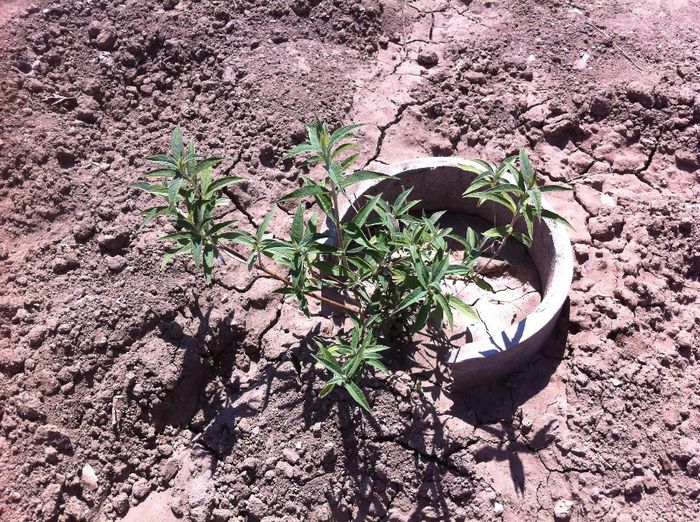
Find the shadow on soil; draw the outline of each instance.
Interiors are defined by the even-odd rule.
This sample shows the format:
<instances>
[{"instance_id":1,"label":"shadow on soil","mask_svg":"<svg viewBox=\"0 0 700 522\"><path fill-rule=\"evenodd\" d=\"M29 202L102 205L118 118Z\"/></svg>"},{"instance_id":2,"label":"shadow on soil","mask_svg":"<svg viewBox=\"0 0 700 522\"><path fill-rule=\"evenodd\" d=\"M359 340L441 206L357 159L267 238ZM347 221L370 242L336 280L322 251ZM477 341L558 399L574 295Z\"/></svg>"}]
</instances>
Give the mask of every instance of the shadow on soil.
<instances>
[{"instance_id":1,"label":"shadow on soil","mask_svg":"<svg viewBox=\"0 0 700 522\"><path fill-rule=\"evenodd\" d=\"M541 356L522 369L499 382L452 392L443 373L437 371L431 376L419 371L414 377L414 391L418 380L424 382L410 409L402 411L390 393L371 390L385 387L380 382L369 383L366 390L374 402L375 418L362 414L343 394L334 393L325 400L318 400L314 385L318 377L310 353L311 339L320 332L312 330L297 338L297 346L286 358L291 364L262 361L252 380L243 380L236 368L260 357L241 341L246 335L226 318L214 320L195 306L190 311L199 324L194 335L181 334L182 329L172 325L160 333L169 342L176 342L183 350L182 367L178 381L159 410L153 412L154 423L160 431L167 425L187 426L197 434L196 439L221 460L231 454L237 436L236 427L242 419L255 416L269 405L271 396L277 397L274 406L284 419L301 405L301 413L292 414L296 422L302 422L308 428L337 414L338 435L341 440L343 467L355 483L357 516L383 517L396 495L389 496L388 488L416 488L417 501L409 504L408 520L423 520L427 508L441 518L449 516L448 498L457 503L469 502L473 494L471 484L474 463L493 460L508 461L515 490L523 494L528 483L520 455L534 451L520 440L511 422L518 408L545 387L564 356L568 331L568 302L554 335L542 350ZM412 455L413 476L410 484L393 483L376 467L385 451L384 444L397 445L400 455ZM326 495L335 520L350 520L351 514L330 490ZM492 435L497 442L482 444L475 450L467 447L480 441L469 438L475 428ZM463 428L445 430L447 418L458 418ZM326 472L332 472L338 464L334 460L320 463ZM533 439L546 438L549 427L545 426Z\"/></svg>"}]
</instances>

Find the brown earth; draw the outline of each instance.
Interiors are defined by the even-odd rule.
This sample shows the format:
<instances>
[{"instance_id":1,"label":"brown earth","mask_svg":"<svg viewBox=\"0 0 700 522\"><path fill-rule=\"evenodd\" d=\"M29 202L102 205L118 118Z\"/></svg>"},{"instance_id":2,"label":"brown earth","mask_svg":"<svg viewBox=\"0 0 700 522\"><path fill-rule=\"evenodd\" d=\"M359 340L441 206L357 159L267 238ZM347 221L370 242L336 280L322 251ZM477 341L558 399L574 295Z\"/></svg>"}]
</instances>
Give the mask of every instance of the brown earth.
<instances>
[{"instance_id":1,"label":"brown earth","mask_svg":"<svg viewBox=\"0 0 700 522\"><path fill-rule=\"evenodd\" d=\"M507 0L298 0L288 1L66 0L29 2L0 0L0 146L0 520L269 520L691 520L700 518L700 245L700 70L700 6L693 0L546 2ZM224 267L210 289L184 260L160 273L157 224L140 231L138 211L149 199L128 185L143 168L142 156L165 149L171 128L178 123L209 152L227 154L226 168L251 179L231 192L239 221L257 223L272 199L297 186L300 167L280 162L281 153L303 138L301 123L318 115L332 123L362 121L364 160L387 162L429 154L497 159L526 146L545 179L569 182L576 190L553 201L573 223L577 266L568 317L539 359L503 381L457 394L404 372L363 382L376 416L369 419L340 394L316 399L324 375L314 368L306 343L311 330L330 332L333 324L322 318L307 319L269 293L272 283L237 267ZM292 221L281 211L274 226L280 231Z\"/></svg>"}]
</instances>

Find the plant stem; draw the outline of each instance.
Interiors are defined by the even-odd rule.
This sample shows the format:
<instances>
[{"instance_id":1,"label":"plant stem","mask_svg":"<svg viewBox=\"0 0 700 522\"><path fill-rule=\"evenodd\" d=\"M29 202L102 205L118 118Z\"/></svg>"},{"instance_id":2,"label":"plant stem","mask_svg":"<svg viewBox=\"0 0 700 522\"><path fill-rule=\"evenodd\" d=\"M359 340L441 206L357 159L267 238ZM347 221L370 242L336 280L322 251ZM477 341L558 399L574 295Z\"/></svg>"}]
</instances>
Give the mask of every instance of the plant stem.
<instances>
[{"instance_id":1,"label":"plant stem","mask_svg":"<svg viewBox=\"0 0 700 522\"><path fill-rule=\"evenodd\" d=\"M347 313L359 313L355 309L337 301L325 297L310 291L304 291L304 294L317 300L335 307ZM290 281L285 277L269 269L258 262L256 267L270 277L284 284L284 286L291 286ZM217 247L234 259L241 262L246 263L247 259L242 255L231 248L223 245Z\"/></svg>"}]
</instances>

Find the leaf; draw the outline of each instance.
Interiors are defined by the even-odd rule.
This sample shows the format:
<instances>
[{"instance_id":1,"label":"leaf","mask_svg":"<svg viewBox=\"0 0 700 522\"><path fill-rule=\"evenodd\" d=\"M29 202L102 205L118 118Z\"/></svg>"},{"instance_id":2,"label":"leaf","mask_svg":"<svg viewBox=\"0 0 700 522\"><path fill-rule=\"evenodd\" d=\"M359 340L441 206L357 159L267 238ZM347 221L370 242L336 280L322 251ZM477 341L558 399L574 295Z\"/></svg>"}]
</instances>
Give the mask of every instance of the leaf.
<instances>
[{"instance_id":1,"label":"leaf","mask_svg":"<svg viewBox=\"0 0 700 522\"><path fill-rule=\"evenodd\" d=\"M158 216L166 215L170 213L169 207L165 206L157 206L148 209L143 212L144 216L144 219L141 227L143 227Z\"/></svg>"},{"instance_id":2,"label":"leaf","mask_svg":"<svg viewBox=\"0 0 700 522\"><path fill-rule=\"evenodd\" d=\"M376 206L379 199L380 199L381 195L378 195L371 198L361 209L352 220L352 223L356 225L359 228L363 227L367 219Z\"/></svg>"},{"instance_id":3,"label":"leaf","mask_svg":"<svg viewBox=\"0 0 700 522\"><path fill-rule=\"evenodd\" d=\"M475 193L463 196L469 198L478 198L482 203L482 200L486 200L494 202L499 204L509 209L512 213L516 213L516 206L511 197L504 193Z\"/></svg>"},{"instance_id":4,"label":"leaf","mask_svg":"<svg viewBox=\"0 0 700 522\"><path fill-rule=\"evenodd\" d=\"M304 142L294 147L286 154L282 158L283 161L294 157L307 152L320 152L320 150L309 142Z\"/></svg>"},{"instance_id":5,"label":"leaf","mask_svg":"<svg viewBox=\"0 0 700 522\"><path fill-rule=\"evenodd\" d=\"M247 179L239 176L228 176L216 180L210 184L206 192L205 197L209 197L220 190L224 188L233 184L243 182Z\"/></svg>"},{"instance_id":6,"label":"leaf","mask_svg":"<svg viewBox=\"0 0 700 522\"><path fill-rule=\"evenodd\" d=\"M178 163L172 157L165 155L159 155L152 156L144 158L148 161L159 164L178 169Z\"/></svg>"},{"instance_id":7,"label":"leaf","mask_svg":"<svg viewBox=\"0 0 700 522\"><path fill-rule=\"evenodd\" d=\"M172 133L171 140L171 145L172 153L174 158L179 158L182 156L183 148L184 148L182 132L179 126L176 126Z\"/></svg>"},{"instance_id":8,"label":"leaf","mask_svg":"<svg viewBox=\"0 0 700 522\"><path fill-rule=\"evenodd\" d=\"M436 293L434 296L438 304L444 313L447 317L448 323L451 329L453 328L454 322L452 312L449 304L447 300L444 295L440 293Z\"/></svg>"},{"instance_id":9,"label":"leaf","mask_svg":"<svg viewBox=\"0 0 700 522\"><path fill-rule=\"evenodd\" d=\"M412 333L417 333L424 327L427 322L429 315L431 309L433 304L431 299L427 299L421 306L417 314L411 329Z\"/></svg>"},{"instance_id":10,"label":"leaf","mask_svg":"<svg viewBox=\"0 0 700 522\"><path fill-rule=\"evenodd\" d=\"M258 241L262 240L263 236L273 218L275 211L275 207L273 207L268 213L265 217L263 221L257 230L255 238L256 237Z\"/></svg>"},{"instance_id":11,"label":"leaf","mask_svg":"<svg viewBox=\"0 0 700 522\"><path fill-rule=\"evenodd\" d=\"M197 174L208 168L212 167L213 168L227 159L224 157L211 157L205 159L202 161L197 163L195 168L194 173Z\"/></svg>"},{"instance_id":12,"label":"leaf","mask_svg":"<svg viewBox=\"0 0 700 522\"><path fill-rule=\"evenodd\" d=\"M558 214L554 212L547 209L543 208L541 213L542 217L546 218L551 219L566 226L572 230L575 228L564 218Z\"/></svg>"},{"instance_id":13,"label":"leaf","mask_svg":"<svg viewBox=\"0 0 700 522\"><path fill-rule=\"evenodd\" d=\"M351 136L352 131L364 125L362 124L350 124L342 127L333 132L328 142L329 146L332 146L336 143L341 141L345 138Z\"/></svg>"},{"instance_id":14,"label":"leaf","mask_svg":"<svg viewBox=\"0 0 700 522\"><path fill-rule=\"evenodd\" d=\"M373 367L384 373L390 373L390 370L380 361L375 359L371 359L366 361L368 365L372 366Z\"/></svg>"},{"instance_id":15,"label":"leaf","mask_svg":"<svg viewBox=\"0 0 700 522\"><path fill-rule=\"evenodd\" d=\"M310 196L323 195L329 195L330 191L324 187L320 185L307 185L296 190L282 197L277 201L281 202L301 198Z\"/></svg>"},{"instance_id":16,"label":"leaf","mask_svg":"<svg viewBox=\"0 0 700 522\"><path fill-rule=\"evenodd\" d=\"M344 184L344 172L342 166L338 163L334 162L330 164L327 170L328 177L329 177L334 185L342 189L344 187L343 182Z\"/></svg>"},{"instance_id":17,"label":"leaf","mask_svg":"<svg viewBox=\"0 0 700 522\"><path fill-rule=\"evenodd\" d=\"M527 191L528 196L533 205L535 214L538 218L541 214L542 204L542 199L541 192L536 187Z\"/></svg>"},{"instance_id":18,"label":"leaf","mask_svg":"<svg viewBox=\"0 0 700 522\"><path fill-rule=\"evenodd\" d=\"M198 238L192 242L192 252L194 256L195 266L200 267L202 263L202 244L201 239Z\"/></svg>"},{"instance_id":19,"label":"leaf","mask_svg":"<svg viewBox=\"0 0 700 522\"><path fill-rule=\"evenodd\" d=\"M468 163L459 164L458 167L464 170L478 174L481 174L485 172L492 174L494 173L493 166L489 163L479 159L475 159L473 160L468 160L467 159Z\"/></svg>"},{"instance_id":20,"label":"leaf","mask_svg":"<svg viewBox=\"0 0 700 522\"><path fill-rule=\"evenodd\" d=\"M176 176L178 172L174 169L170 168L164 168L162 169L158 169L147 172L140 175L140 177L146 178L159 177L166 178L170 178Z\"/></svg>"},{"instance_id":21,"label":"leaf","mask_svg":"<svg viewBox=\"0 0 700 522\"><path fill-rule=\"evenodd\" d=\"M428 292L422 288L416 288L405 297L399 304L394 311L394 313L398 313L400 311L409 307L420 300L428 294Z\"/></svg>"},{"instance_id":22,"label":"leaf","mask_svg":"<svg viewBox=\"0 0 700 522\"><path fill-rule=\"evenodd\" d=\"M332 381L328 381L323 387L319 393L319 398L323 398L330 394L334 389L336 385L336 383Z\"/></svg>"},{"instance_id":23,"label":"leaf","mask_svg":"<svg viewBox=\"0 0 700 522\"><path fill-rule=\"evenodd\" d=\"M361 171L356 171L349 175L345 177L341 184L342 188L345 188L352 185L360 182L375 179L380 179L392 177L382 173L371 171L359 170Z\"/></svg>"},{"instance_id":24,"label":"leaf","mask_svg":"<svg viewBox=\"0 0 700 522\"><path fill-rule=\"evenodd\" d=\"M187 253L191 251L191 244L188 244L168 250L166 252L163 257L161 264L161 269L165 268L172 261L174 257Z\"/></svg>"},{"instance_id":25,"label":"leaf","mask_svg":"<svg viewBox=\"0 0 700 522\"><path fill-rule=\"evenodd\" d=\"M135 188L138 188L148 193L167 197L168 193L168 189L162 185L154 185L144 182L135 182L130 185Z\"/></svg>"},{"instance_id":26,"label":"leaf","mask_svg":"<svg viewBox=\"0 0 700 522\"><path fill-rule=\"evenodd\" d=\"M527 188L532 188L535 183L535 177L533 168L531 163L524 149L520 149L518 155L520 167L520 172L522 175L526 184Z\"/></svg>"},{"instance_id":27,"label":"leaf","mask_svg":"<svg viewBox=\"0 0 700 522\"><path fill-rule=\"evenodd\" d=\"M479 317L474 308L453 295L448 295L447 299L450 306L466 316L474 319L479 321Z\"/></svg>"},{"instance_id":28,"label":"leaf","mask_svg":"<svg viewBox=\"0 0 700 522\"><path fill-rule=\"evenodd\" d=\"M360 388L353 382L345 382L344 386L350 395L355 401L358 404L368 412L372 415L372 411L368 403L364 394Z\"/></svg>"},{"instance_id":29,"label":"leaf","mask_svg":"<svg viewBox=\"0 0 700 522\"><path fill-rule=\"evenodd\" d=\"M204 272L205 276L205 280L206 284L211 284L212 275L214 259L214 249L212 245L207 245L204 250L203 265Z\"/></svg>"},{"instance_id":30,"label":"leaf","mask_svg":"<svg viewBox=\"0 0 700 522\"><path fill-rule=\"evenodd\" d=\"M549 184L551 185L547 185L539 187L540 192L551 192L572 191L573 189L574 188L568 186L553 184Z\"/></svg>"},{"instance_id":31,"label":"leaf","mask_svg":"<svg viewBox=\"0 0 700 522\"><path fill-rule=\"evenodd\" d=\"M184 181L184 178L176 178L171 184L168 188L168 201L171 207L174 207L177 202L179 194L179 191Z\"/></svg>"},{"instance_id":32,"label":"leaf","mask_svg":"<svg viewBox=\"0 0 700 522\"><path fill-rule=\"evenodd\" d=\"M291 238L294 243L298 244L302 241L304 233L304 226L303 211L300 203L297 207L293 221L291 229Z\"/></svg>"}]
</instances>

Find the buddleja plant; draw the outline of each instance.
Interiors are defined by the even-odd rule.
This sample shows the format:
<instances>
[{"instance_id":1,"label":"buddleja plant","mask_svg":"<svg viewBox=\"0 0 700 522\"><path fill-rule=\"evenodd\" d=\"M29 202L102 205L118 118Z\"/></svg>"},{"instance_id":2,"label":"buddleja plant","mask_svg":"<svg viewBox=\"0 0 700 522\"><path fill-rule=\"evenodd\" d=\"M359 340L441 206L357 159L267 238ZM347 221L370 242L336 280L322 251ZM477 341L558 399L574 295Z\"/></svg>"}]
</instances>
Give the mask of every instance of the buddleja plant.
<instances>
[{"instance_id":1,"label":"buddleja plant","mask_svg":"<svg viewBox=\"0 0 700 522\"><path fill-rule=\"evenodd\" d=\"M534 170L524 150L496 165L478 160L462 166L478 175L463 196L478 199L479 205L489 200L508 209L512 216L510 224L492 228L481 235L469 228L463 238L439 223L443 212L427 215L415 211L420 201L410 199L410 188L391 202L378 195L353 202L351 187L362 181L386 177L378 172L352 169L358 154L351 154L358 125L343 126L331 134L320 120L308 127L308 140L292 149L285 158L304 156L306 164L320 166L324 176L318 181L302 175L303 186L279 199L279 203L312 198L327 227L319 226L319 213L305 213L303 204L298 202L287 238L276 237L267 231L274 214L274 206L256 230L245 230L232 221L216 219L216 206L228 203L221 190L243 178L230 176L215 179L212 171L224 158L198 156L192 142L185 148L179 128L172 135L172 154L146 158L160 167L144 176L161 180L157 183L140 182L136 186L165 200L162 205L146 209L146 220L168 215L174 231L160 239L176 243L165 253L164 266L176 256L190 253L210 283L215 260L225 254L281 282L277 292L294 298L303 312L309 314L309 299L319 300L338 309L348 317L353 325L330 342L317 340L315 358L319 366L328 371L329 378L320 392L321 398L341 386L363 409L371 410L359 384L367 367L387 373L382 353L390 348L392 332L416 333L430 322L437 328L453 325L455 313L479 318L472 304L466 303L445 290L447 280L460 280L493 291L482 275L491 259L496 259L510 237L530 247L533 240L533 222L544 217L566 222L562 217L542 207L542 192L567 189L556 185L538 186ZM341 220L341 201L352 201L355 211L350 219ZM452 242L463 249L459 256L449 247ZM518 230L519 221L525 222L524 233ZM479 258L489 258L485 264L478 265Z\"/></svg>"}]
</instances>

